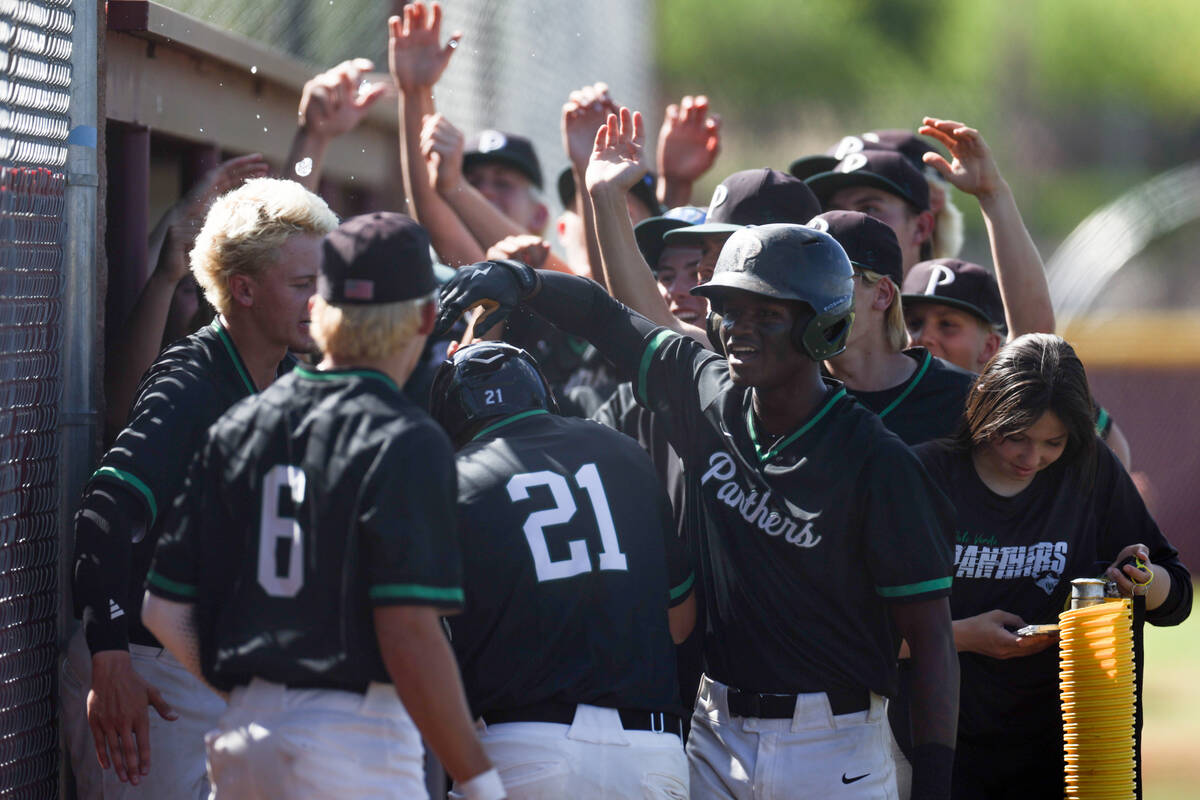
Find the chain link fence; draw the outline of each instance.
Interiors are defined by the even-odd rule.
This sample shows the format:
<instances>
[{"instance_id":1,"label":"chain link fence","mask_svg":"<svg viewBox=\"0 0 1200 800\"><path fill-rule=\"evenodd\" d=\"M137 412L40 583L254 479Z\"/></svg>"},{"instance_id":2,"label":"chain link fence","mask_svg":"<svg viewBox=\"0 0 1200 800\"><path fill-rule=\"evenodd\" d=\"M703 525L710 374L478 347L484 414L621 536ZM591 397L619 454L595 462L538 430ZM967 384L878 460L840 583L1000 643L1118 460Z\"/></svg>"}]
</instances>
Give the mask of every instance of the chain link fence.
<instances>
[{"instance_id":1,"label":"chain link fence","mask_svg":"<svg viewBox=\"0 0 1200 800\"><path fill-rule=\"evenodd\" d=\"M59 518L57 513L58 435L61 371L64 216L73 19L71 0L0 0L0 798L48 798L58 796L58 756L52 695L59 590L57 572Z\"/></svg>"}]
</instances>

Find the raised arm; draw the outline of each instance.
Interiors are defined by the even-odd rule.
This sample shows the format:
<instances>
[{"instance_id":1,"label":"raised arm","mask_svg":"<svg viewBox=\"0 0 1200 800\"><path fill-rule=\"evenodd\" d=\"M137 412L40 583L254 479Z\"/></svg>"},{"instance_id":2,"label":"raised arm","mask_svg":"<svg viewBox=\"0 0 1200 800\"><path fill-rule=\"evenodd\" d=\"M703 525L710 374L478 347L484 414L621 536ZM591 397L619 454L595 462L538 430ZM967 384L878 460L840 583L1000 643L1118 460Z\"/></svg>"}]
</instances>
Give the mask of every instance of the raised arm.
<instances>
[{"instance_id":1,"label":"raised arm","mask_svg":"<svg viewBox=\"0 0 1200 800\"><path fill-rule=\"evenodd\" d=\"M669 208L690 204L694 183L711 168L720 150L720 115L709 113L708 99L705 95L683 97L680 103L667 106L658 139L657 160L660 173L657 189L660 202Z\"/></svg>"},{"instance_id":2,"label":"raised arm","mask_svg":"<svg viewBox=\"0 0 1200 800\"><path fill-rule=\"evenodd\" d=\"M368 84L363 82L364 74L375 68L373 62L363 57L345 61L330 69L315 76L304 85L298 109L298 126L284 164L284 177L295 181L316 194L326 153L333 139L355 128L366 115L372 105L389 90L385 83Z\"/></svg>"},{"instance_id":3,"label":"raised arm","mask_svg":"<svg viewBox=\"0 0 1200 800\"><path fill-rule=\"evenodd\" d=\"M927 153L923 160L938 170L953 186L978 198L988 232L996 274L1004 306L1010 341L1025 333L1040 332L1053 333L1055 325L1054 314L1042 259L1024 224L1011 189L1000 173L988 146L979 132L958 122L927 117L918 132L936 139L949 149L954 161L949 163L938 153Z\"/></svg>"},{"instance_id":4,"label":"raised arm","mask_svg":"<svg viewBox=\"0 0 1200 800\"><path fill-rule=\"evenodd\" d=\"M658 324L694 339L707 346L708 341L706 331L675 318L657 287L652 273L639 251L625 203L625 197L630 187L647 173L642 156L644 137L641 115L622 108L619 116L610 114L605 125L597 131L586 175L587 191L593 207L603 270L610 290L614 297Z\"/></svg>"},{"instance_id":5,"label":"raised arm","mask_svg":"<svg viewBox=\"0 0 1200 800\"><path fill-rule=\"evenodd\" d=\"M572 92L562 108L561 131L564 149L570 164L576 189L574 209L582 222L590 276L611 292L604 272L596 230L594 209L586 194L586 172L598 130L606 123L608 115L620 111L610 97L607 84L599 82Z\"/></svg>"},{"instance_id":6,"label":"raised arm","mask_svg":"<svg viewBox=\"0 0 1200 800\"><path fill-rule=\"evenodd\" d=\"M461 35L456 32L445 45L441 44L441 8L437 2L427 8L421 1L404 6L403 17L389 17L389 69L399 92L400 151L405 191L408 198L410 213L429 231L434 248L445 263L455 266L477 262L483 257L483 250L453 210L433 187L421 149L420 142L424 119L434 113L433 88L448 64Z\"/></svg>"}]
</instances>

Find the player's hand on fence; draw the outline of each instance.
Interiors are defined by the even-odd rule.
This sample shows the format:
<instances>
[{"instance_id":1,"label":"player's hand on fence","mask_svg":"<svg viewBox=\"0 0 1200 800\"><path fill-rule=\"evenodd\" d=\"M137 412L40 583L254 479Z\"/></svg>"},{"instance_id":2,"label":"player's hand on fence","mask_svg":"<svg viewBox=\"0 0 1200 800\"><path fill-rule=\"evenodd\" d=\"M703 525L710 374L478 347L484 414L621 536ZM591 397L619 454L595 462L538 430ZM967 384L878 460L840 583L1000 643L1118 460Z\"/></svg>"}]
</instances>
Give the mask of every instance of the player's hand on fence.
<instances>
[{"instance_id":1,"label":"player's hand on fence","mask_svg":"<svg viewBox=\"0 0 1200 800\"><path fill-rule=\"evenodd\" d=\"M298 124L308 134L319 138L332 139L351 130L359 124L374 103L386 94L388 87L385 83L368 84L363 82L363 75L374 68L373 62L363 57L345 61L330 69L315 76L304 85L298 111Z\"/></svg>"},{"instance_id":2,"label":"player's hand on fence","mask_svg":"<svg viewBox=\"0 0 1200 800\"><path fill-rule=\"evenodd\" d=\"M579 170L585 170L591 155L599 128L606 123L609 114L620 112L609 94L607 84L599 82L572 92L567 103L562 108L561 126L564 148L572 166Z\"/></svg>"},{"instance_id":3,"label":"player's hand on fence","mask_svg":"<svg viewBox=\"0 0 1200 800\"><path fill-rule=\"evenodd\" d=\"M485 261L458 269L455 275L441 290L437 321L431 336L435 339L443 335L465 311L478 307L484 308L484 316L476 321L475 330L486 331L503 320L524 299L537 291L539 280L535 271L528 266L515 261Z\"/></svg>"},{"instance_id":4,"label":"player's hand on fence","mask_svg":"<svg viewBox=\"0 0 1200 800\"><path fill-rule=\"evenodd\" d=\"M87 715L101 767L107 769L111 765L120 780L136 785L142 776L149 774L151 759L148 706L152 706L162 718L173 722L179 716L163 698L159 690L146 681L133 669L129 653L123 650L97 652L92 658L92 682L87 701Z\"/></svg>"},{"instance_id":5,"label":"player's hand on fence","mask_svg":"<svg viewBox=\"0 0 1200 800\"><path fill-rule=\"evenodd\" d=\"M924 162L932 166L950 183L960 190L984 199L1006 187L990 149L978 131L959 122L929 117L925 117L923 125L918 129L918 133L937 139L950 151L953 161L948 163L939 153L926 153L923 158Z\"/></svg>"},{"instance_id":6,"label":"player's hand on fence","mask_svg":"<svg viewBox=\"0 0 1200 800\"><path fill-rule=\"evenodd\" d=\"M657 159L660 176L665 179L693 183L711 168L720 150L720 116L709 112L708 98L704 95L683 97L679 104L672 104L667 107L663 123L659 133Z\"/></svg>"},{"instance_id":7,"label":"player's hand on fence","mask_svg":"<svg viewBox=\"0 0 1200 800\"><path fill-rule=\"evenodd\" d=\"M491 246L487 251L486 256L488 260L509 259L517 261L536 269L542 269L550 251L550 245L543 239L533 234L518 234L508 236Z\"/></svg>"},{"instance_id":8,"label":"player's hand on fence","mask_svg":"<svg viewBox=\"0 0 1200 800\"><path fill-rule=\"evenodd\" d=\"M435 2L426 7L423 2L414 2L403 7L403 17L395 16L389 18L389 68L394 81L404 91L433 87L441 76L462 36L461 32L453 33L446 44L442 45L440 28L442 13L440 4Z\"/></svg>"},{"instance_id":9,"label":"player's hand on fence","mask_svg":"<svg viewBox=\"0 0 1200 800\"><path fill-rule=\"evenodd\" d=\"M465 140L462 132L440 113L425 116L420 142L421 152L425 158L430 184L439 193L446 194L455 190L461 186L463 157L465 146Z\"/></svg>"},{"instance_id":10,"label":"player's hand on fence","mask_svg":"<svg viewBox=\"0 0 1200 800\"><path fill-rule=\"evenodd\" d=\"M1045 649L1057 641L1054 635L1019 636L1012 631L1025 626L1025 621L1017 615L997 609L976 616L953 621L957 650L972 652L999 659L1027 656Z\"/></svg>"},{"instance_id":11,"label":"player's hand on fence","mask_svg":"<svg viewBox=\"0 0 1200 800\"><path fill-rule=\"evenodd\" d=\"M641 114L622 107L619 115L609 114L605 125L596 132L592 153L586 171L587 188L591 192L610 190L620 191L622 195L649 172L644 162L644 130Z\"/></svg>"},{"instance_id":12,"label":"player's hand on fence","mask_svg":"<svg viewBox=\"0 0 1200 800\"><path fill-rule=\"evenodd\" d=\"M1145 588L1154 578L1148 549L1146 545L1139 543L1128 546L1121 550L1110 566L1106 570L1105 576L1116 584L1122 596L1127 597L1145 592ZM1121 564L1129 559L1135 559L1132 563Z\"/></svg>"}]
</instances>

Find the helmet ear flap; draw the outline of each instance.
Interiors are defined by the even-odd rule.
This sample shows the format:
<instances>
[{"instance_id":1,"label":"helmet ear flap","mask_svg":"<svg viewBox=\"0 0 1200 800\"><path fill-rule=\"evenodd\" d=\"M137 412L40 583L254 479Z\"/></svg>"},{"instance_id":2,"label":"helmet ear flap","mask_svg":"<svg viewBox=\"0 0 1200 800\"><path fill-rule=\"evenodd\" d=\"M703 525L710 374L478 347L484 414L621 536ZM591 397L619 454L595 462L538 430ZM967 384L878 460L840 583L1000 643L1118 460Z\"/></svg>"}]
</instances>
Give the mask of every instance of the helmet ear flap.
<instances>
[{"instance_id":1,"label":"helmet ear flap","mask_svg":"<svg viewBox=\"0 0 1200 800\"><path fill-rule=\"evenodd\" d=\"M720 330L723 323L723 316L710 309L706 318L706 333L710 344L715 352L722 355L725 355L724 347L720 338Z\"/></svg>"}]
</instances>

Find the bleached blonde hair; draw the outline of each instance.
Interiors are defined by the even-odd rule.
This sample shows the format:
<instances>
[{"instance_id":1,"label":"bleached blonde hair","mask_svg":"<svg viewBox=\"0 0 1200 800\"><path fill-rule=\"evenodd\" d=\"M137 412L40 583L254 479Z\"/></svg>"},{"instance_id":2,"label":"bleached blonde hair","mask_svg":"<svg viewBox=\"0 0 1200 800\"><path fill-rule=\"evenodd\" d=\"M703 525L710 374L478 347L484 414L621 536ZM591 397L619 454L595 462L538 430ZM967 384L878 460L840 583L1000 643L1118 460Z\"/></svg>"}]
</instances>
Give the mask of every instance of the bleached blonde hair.
<instances>
[{"instance_id":1,"label":"bleached blonde hair","mask_svg":"<svg viewBox=\"0 0 1200 800\"><path fill-rule=\"evenodd\" d=\"M232 303L229 279L234 273L255 276L277 263L279 249L289 237L298 234L326 235L337 227L339 221L323 199L291 180L256 177L218 198L210 209L190 255L191 270L209 303L221 313L228 313Z\"/></svg>"},{"instance_id":2,"label":"bleached blonde hair","mask_svg":"<svg viewBox=\"0 0 1200 800\"><path fill-rule=\"evenodd\" d=\"M899 352L907 346L909 336L903 313L901 294L900 290L891 278L871 270L861 267L857 267L866 286L874 286L883 280L889 281L893 288L893 298L885 312L885 340L891 352Z\"/></svg>"},{"instance_id":3,"label":"bleached blonde hair","mask_svg":"<svg viewBox=\"0 0 1200 800\"><path fill-rule=\"evenodd\" d=\"M343 361L370 360L385 358L396 354L405 348L416 334L420 326L422 308L434 299L433 295L391 303L371 305L336 305L329 303L318 295L312 300L310 335L322 352Z\"/></svg>"}]
</instances>

